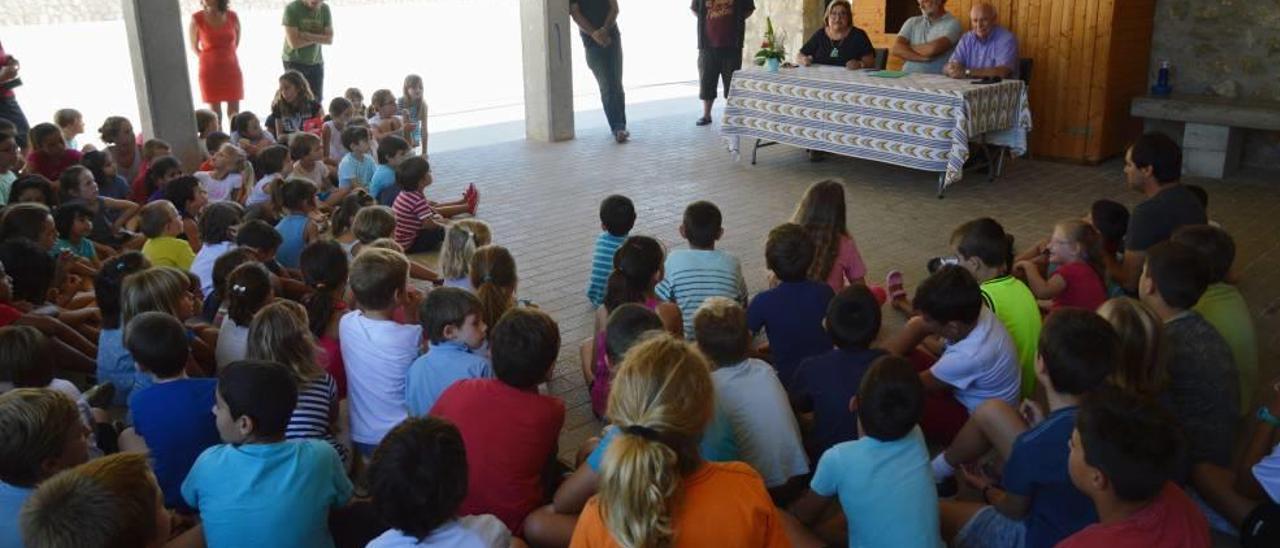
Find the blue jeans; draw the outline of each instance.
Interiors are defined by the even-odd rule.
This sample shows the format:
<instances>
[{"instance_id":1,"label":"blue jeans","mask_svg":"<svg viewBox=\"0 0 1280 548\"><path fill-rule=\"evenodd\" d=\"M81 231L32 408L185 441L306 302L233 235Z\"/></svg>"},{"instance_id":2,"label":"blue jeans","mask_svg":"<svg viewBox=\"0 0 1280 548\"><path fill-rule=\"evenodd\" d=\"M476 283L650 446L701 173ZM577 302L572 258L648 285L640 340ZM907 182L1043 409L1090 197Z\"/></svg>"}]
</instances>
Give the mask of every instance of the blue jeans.
<instances>
[{"instance_id":1,"label":"blue jeans","mask_svg":"<svg viewBox=\"0 0 1280 548\"><path fill-rule=\"evenodd\" d=\"M622 68L623 58L620 37L615 35L610 46L604 47L592 44L585 47L587 63L596 78L600 91L602 103L611 131L615 132L626 129L625 95L622 83Z\"/></svg>"}]
</instances>

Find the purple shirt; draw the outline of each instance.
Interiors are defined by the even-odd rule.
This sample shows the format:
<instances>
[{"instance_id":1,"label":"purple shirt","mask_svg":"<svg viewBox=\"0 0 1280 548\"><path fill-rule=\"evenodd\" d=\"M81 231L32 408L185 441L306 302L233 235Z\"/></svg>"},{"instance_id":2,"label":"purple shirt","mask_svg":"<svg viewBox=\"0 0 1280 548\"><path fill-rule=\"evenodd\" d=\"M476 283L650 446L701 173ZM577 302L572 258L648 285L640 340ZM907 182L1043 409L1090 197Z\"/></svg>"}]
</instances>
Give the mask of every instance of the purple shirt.
<instances>
[{"instance_id":1,"label":"purple shirt","mask_svg":"<svg viewBox=\"0 0 1280 548\"><path fill-rule=\"evenodd\" d=\"M1017 41L1013 33L1001 26L994 26L990 34L985 40L980 38L972 31L965 33L954 50L950 62L956 62L969 69L983 69L999 67L1008 67L1011 71L1011 77L1017 77L1018 61L1018 52Z\"/></svg>"}]
</instances>

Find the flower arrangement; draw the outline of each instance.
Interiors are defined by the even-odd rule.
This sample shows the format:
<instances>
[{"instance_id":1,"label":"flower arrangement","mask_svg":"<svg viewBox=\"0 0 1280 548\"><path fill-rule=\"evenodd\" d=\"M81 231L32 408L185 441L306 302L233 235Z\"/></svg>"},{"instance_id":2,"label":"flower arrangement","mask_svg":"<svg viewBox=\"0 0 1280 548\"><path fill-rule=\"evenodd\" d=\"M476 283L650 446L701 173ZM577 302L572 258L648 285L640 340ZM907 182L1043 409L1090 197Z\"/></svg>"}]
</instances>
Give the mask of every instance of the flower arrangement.
<instances>
[{"instance_id":1,"label":"flower arrangement","mask_svg":"<svg viewBox=\"0 0 1280 548\"><path fill-rule=\"evenodd\" d=\"M771 18L766 18L766 29L760 50L755 54L754 59L756 65L763 65L770 59L781 61L785 58L786 54L785 45L786 37L785 32L776 34L772 25Z\"/></svg>"}]
</instances>

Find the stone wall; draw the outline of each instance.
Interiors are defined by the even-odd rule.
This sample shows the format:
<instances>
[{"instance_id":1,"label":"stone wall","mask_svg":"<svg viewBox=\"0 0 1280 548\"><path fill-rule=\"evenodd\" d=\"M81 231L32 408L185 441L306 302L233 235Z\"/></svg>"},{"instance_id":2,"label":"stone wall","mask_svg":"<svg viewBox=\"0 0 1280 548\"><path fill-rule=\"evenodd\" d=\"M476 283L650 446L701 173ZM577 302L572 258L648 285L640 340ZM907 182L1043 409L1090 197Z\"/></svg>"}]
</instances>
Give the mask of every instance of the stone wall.
<instances>
[{"instance_id":1,"label":"stone wall","mask_svg":"<svg viewBox=\"0 0 1280 548\"><path fill-rule=\"evenodd\" d=\"M122 16L121 0L0 0L0 13L3 17L0 21L0 26L16 26L120 20ZM230 0L231 9L238 11L273 10L282 9L290 0ZM329 0L330 5L359 5L421 2L425 0ZM184 13L190 13L201 8L201 0L176 0L180 2ZM147 3L154 2L171 2L175 0L143 0Z\"/></svg>"},{"instance_id":2,"label":"stone wall","mask_svg":"<svg viewBox=\"0 0 1280 548\"><path fill-rule=\"evenodd\" d=\"M1155 34L1152 52L1150 81L1153 85L1161 62L1168 59L1172 66L1171 81L1176 93L1221 95L1280 102L1280 0L1158 0L1155 17ZM1280 167L1280 132L1247 131L1243 163L1257 167ZM1182 134L1179 128L1165 126L1175 135Z\"/></svg>"},{"instance_id":3,"label":"stone wall","mask_svg":"<svg viewBox=\"0 0 1280 548\"><path fill-rule=\"evenodd\" d=\"M744 45L744 64L752 63L764 35L766 26L766 18L772 18L775 33L786 33L785 43L788 61L793 61L796 54L808 38L822 23L822 14L825 7L825 0L755 0L756 11L747 21Z\"/></svg>"}]
</instances>

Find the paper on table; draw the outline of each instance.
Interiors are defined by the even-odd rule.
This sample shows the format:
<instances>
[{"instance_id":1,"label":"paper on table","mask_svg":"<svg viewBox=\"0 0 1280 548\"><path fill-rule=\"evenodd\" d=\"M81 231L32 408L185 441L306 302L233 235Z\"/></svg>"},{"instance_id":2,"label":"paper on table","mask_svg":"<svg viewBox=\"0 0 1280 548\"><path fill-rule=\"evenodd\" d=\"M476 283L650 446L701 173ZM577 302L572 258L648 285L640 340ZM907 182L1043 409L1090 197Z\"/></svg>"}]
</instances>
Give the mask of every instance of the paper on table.
<instances>
[{"instance_id":1,"label":"paper on table","mask_svg":"<svg viewBox=\"0 0 1280 548\"><path fill-rule=\"evenodd\" d=\"M878 71L872 72L867 75L874 77L887 78L899 78L904 77L908 75L908 73L901 71L882 70Z\"/></svg>"}]
</instances>

